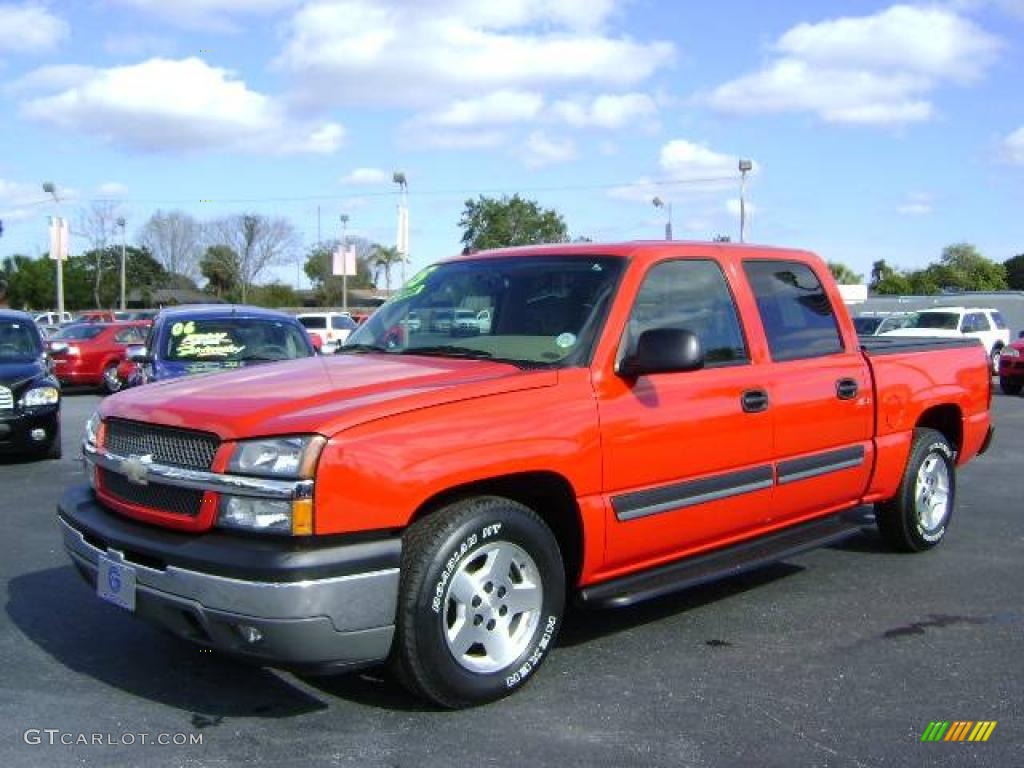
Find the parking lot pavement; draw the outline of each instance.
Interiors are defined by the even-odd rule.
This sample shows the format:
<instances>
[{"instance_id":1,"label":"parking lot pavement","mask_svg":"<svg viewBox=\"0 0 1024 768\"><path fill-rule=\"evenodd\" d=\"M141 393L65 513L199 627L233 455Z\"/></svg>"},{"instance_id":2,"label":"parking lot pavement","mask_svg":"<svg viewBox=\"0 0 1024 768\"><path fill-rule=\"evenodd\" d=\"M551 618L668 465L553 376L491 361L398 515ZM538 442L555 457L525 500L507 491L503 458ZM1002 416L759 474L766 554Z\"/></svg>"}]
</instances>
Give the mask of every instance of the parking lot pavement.
<instances>
[{"instance_id":1,"label":"parking lot pavement","mask_svg":"<svg viewBox=\"0 0 1024 768\"><path fill-rule=\"evenodd\" d=\"M315 680L249 667L184 644L94 598L67 563L54 522L55 503L64 486L83 481L76 455L81 428L100 398L76 393L64 402L64 459L59 462L0 462L0 575L6 591L0 634L0 765L225 765L247 761L274 766L327 764L369 766L535 765L794 766L1020 765L1024 735L1024 531L1019 483L1024 461L1024 398L993 397L997 438L990 452L959 474L959 505L947 540L935 551L917 556L888 553L872 529L839 545L804 554L760 571L625 610L571 613L562 640L535 681L512 698L479 709L453 713L427 709L376 673ZM930 721L997 721L988 742L921 742Z\"/></svg>"}]
</instances>

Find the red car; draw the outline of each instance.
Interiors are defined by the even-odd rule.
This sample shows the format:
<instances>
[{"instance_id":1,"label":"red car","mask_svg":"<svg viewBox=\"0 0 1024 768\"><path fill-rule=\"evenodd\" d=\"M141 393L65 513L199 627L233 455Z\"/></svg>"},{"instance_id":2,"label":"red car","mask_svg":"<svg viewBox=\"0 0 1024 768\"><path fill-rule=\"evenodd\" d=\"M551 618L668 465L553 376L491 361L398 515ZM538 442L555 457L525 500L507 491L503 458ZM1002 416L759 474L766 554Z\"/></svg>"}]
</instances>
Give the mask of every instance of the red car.
<instances>
[{"instance_id":1,"label":"red car","mask_svg":"<svg viewBox=\"0 0 1024 768\"><path fill-rule=\"evenodd\" d=\"M999 375L1000 387L1003 393L1009 395L1019 395L1024 387L1024 332L1021 332L1020 338L1002 349L999 359Z\"/></svg>"},{"instance_id":2,"label":"red car","mask_svg":"<svg viewBox=\"0 0 1024 768\"><path fill-rule=\"evenodd\" d=\"M49 340L50 354L54 362L54 372L62 384L99 386L109 393L117 392L123 385L117 374L118 367L124 360L127 346L143 344L149 323L134 321L114 323L83 323L66 326L54 334Z\"/></svg>"}]
</instances>

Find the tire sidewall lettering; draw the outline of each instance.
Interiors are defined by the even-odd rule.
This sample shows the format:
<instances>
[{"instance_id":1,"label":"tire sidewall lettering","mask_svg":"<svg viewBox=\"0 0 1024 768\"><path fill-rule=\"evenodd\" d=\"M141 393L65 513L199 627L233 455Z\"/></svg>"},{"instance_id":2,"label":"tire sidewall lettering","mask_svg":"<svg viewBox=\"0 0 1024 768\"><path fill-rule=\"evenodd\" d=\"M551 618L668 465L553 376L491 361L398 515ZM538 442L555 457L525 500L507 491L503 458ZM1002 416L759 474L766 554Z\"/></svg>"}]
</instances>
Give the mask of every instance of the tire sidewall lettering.
<instances>
[{"instance_id":1,"label":"tire sidewall lettering","mask_svg":"<svg viewBox=\"0 0 1024 768\"><path fill-rule=\"evenodd\" d=\"M444 567L430 594L431 602L431 608L436 615L442 612L447 585L458 566L464 559L469 554L485 541L491 541L500 534L505 525L503 521L492 521L473 528L461 541L449 550L444 560Z\"/></svg>"},{"instance_id":2,"label":"tire sidewall lettering","mask_svg":"<svg viewBox=\"0 0 1024 768\"><path fill-rule=\"evenodd\" d=\"M510 689L522 684L538 666L549 648L554 637L558 624L558 617L554 615L549 615L535 647L529 653L526 658L512 674L505 676L505 686Z\"/></svg>"}]
</instances>

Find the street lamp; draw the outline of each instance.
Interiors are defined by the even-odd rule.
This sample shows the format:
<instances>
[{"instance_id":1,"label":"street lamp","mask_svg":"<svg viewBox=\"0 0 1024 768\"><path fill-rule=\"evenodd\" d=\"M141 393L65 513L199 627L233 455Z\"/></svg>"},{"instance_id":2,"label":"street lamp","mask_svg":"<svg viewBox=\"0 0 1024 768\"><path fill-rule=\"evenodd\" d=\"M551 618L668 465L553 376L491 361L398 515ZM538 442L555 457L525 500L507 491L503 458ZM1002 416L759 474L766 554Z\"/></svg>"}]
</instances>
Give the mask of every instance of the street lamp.
<instances>
[{"instance_id":1,"label":"street lamp","mask_svg":"<svg viewBox=\"0 0 1024 768\"><path fill-rule=\"evenodd\" d=\"M53 197L55 214L51 219L50 257L56 259L56 281L58 322L62 321L64 314L63 258L66 245L63 241L65 230L59 214L59 207L60 201L55 184L50 181L42 183L42 190Z\"/></svg>"},{"instance_id":2,"label":"street lamp","mask_svg":"<svg viewBox=\"0 0 1024 768\"><path fill-rule=\"evenodd\" d=\"M401 283L404 287L406 277L405 265L408 258L409 248L408 216L407 197L408 184L404 172L396 170L393 174L393 182L399 186L401 196L398 213L398 228L396 242L396 247L401 257Z\"/></svg>"},{"instance_id":3,"label":"street lamp","mask_svg":"<svg viewBox=\"0 0 1024 768\"><path fill-rule=\"evenodd\" d=\"M126 303L126 220L123 216L117 218L115 224L120 228L122 236L120 270L120 309L123 311L127 310Z\"/></svg>"},{"instance_id":4,"label":"street lamp","mask_svg":"<svg viewBox=\"0 0 1024 768\"><path fill-rule=\"evenodd\" d=\"M657 196L652 199L652 204L657 208L665 209L667 213L667 218L665 226L665 240L670 241L673 239L672 234L672 207L671 202L662 201L664 200Z\"/></svg>"},{"instance_id":5,"label":"street lamp","mask_svg":"<svg viewBox=\"0 0 1024 768\"><path fill-rule=\"evenodd\" d=\"M745 243L746 217L745 190L746 179L747 173L752 170L752 161L749 159L739 158L738 168L741 174L740 205L740 242Z\"/></svg>"}]
</instances>

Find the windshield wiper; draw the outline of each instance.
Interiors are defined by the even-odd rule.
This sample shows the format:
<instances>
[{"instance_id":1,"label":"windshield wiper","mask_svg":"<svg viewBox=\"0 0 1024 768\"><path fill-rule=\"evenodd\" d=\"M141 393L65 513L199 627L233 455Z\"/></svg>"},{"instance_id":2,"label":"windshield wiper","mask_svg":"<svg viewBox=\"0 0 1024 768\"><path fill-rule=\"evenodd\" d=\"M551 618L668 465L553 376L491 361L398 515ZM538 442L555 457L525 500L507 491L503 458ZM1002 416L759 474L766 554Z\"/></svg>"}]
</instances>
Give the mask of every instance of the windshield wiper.
<instances>
[{"instance_id":1,"label":"windshield wiper","mask_svg":"<svg viewBox=\"0 0 1024 768\"><path fill-rule=\"evenodd\" d=\"M392 351L381 345L360 343L358 344L344 344L336 349L335 354L341 354L351 352L388 352Z\"/></svg>"},{"instance_id":2,"label":"windshield wiper","mask_svg":"<svg viewBox=\"0 0 1024 768\"><path fill-rule=\"evenodd\" d=\"M403 350L401 354L411 355L420 354L429 356L433 355L484 359L494 357L493 353L483 350L453 345L438 345L432 346L409 347Z\"/></svg>"}]
</instances>

